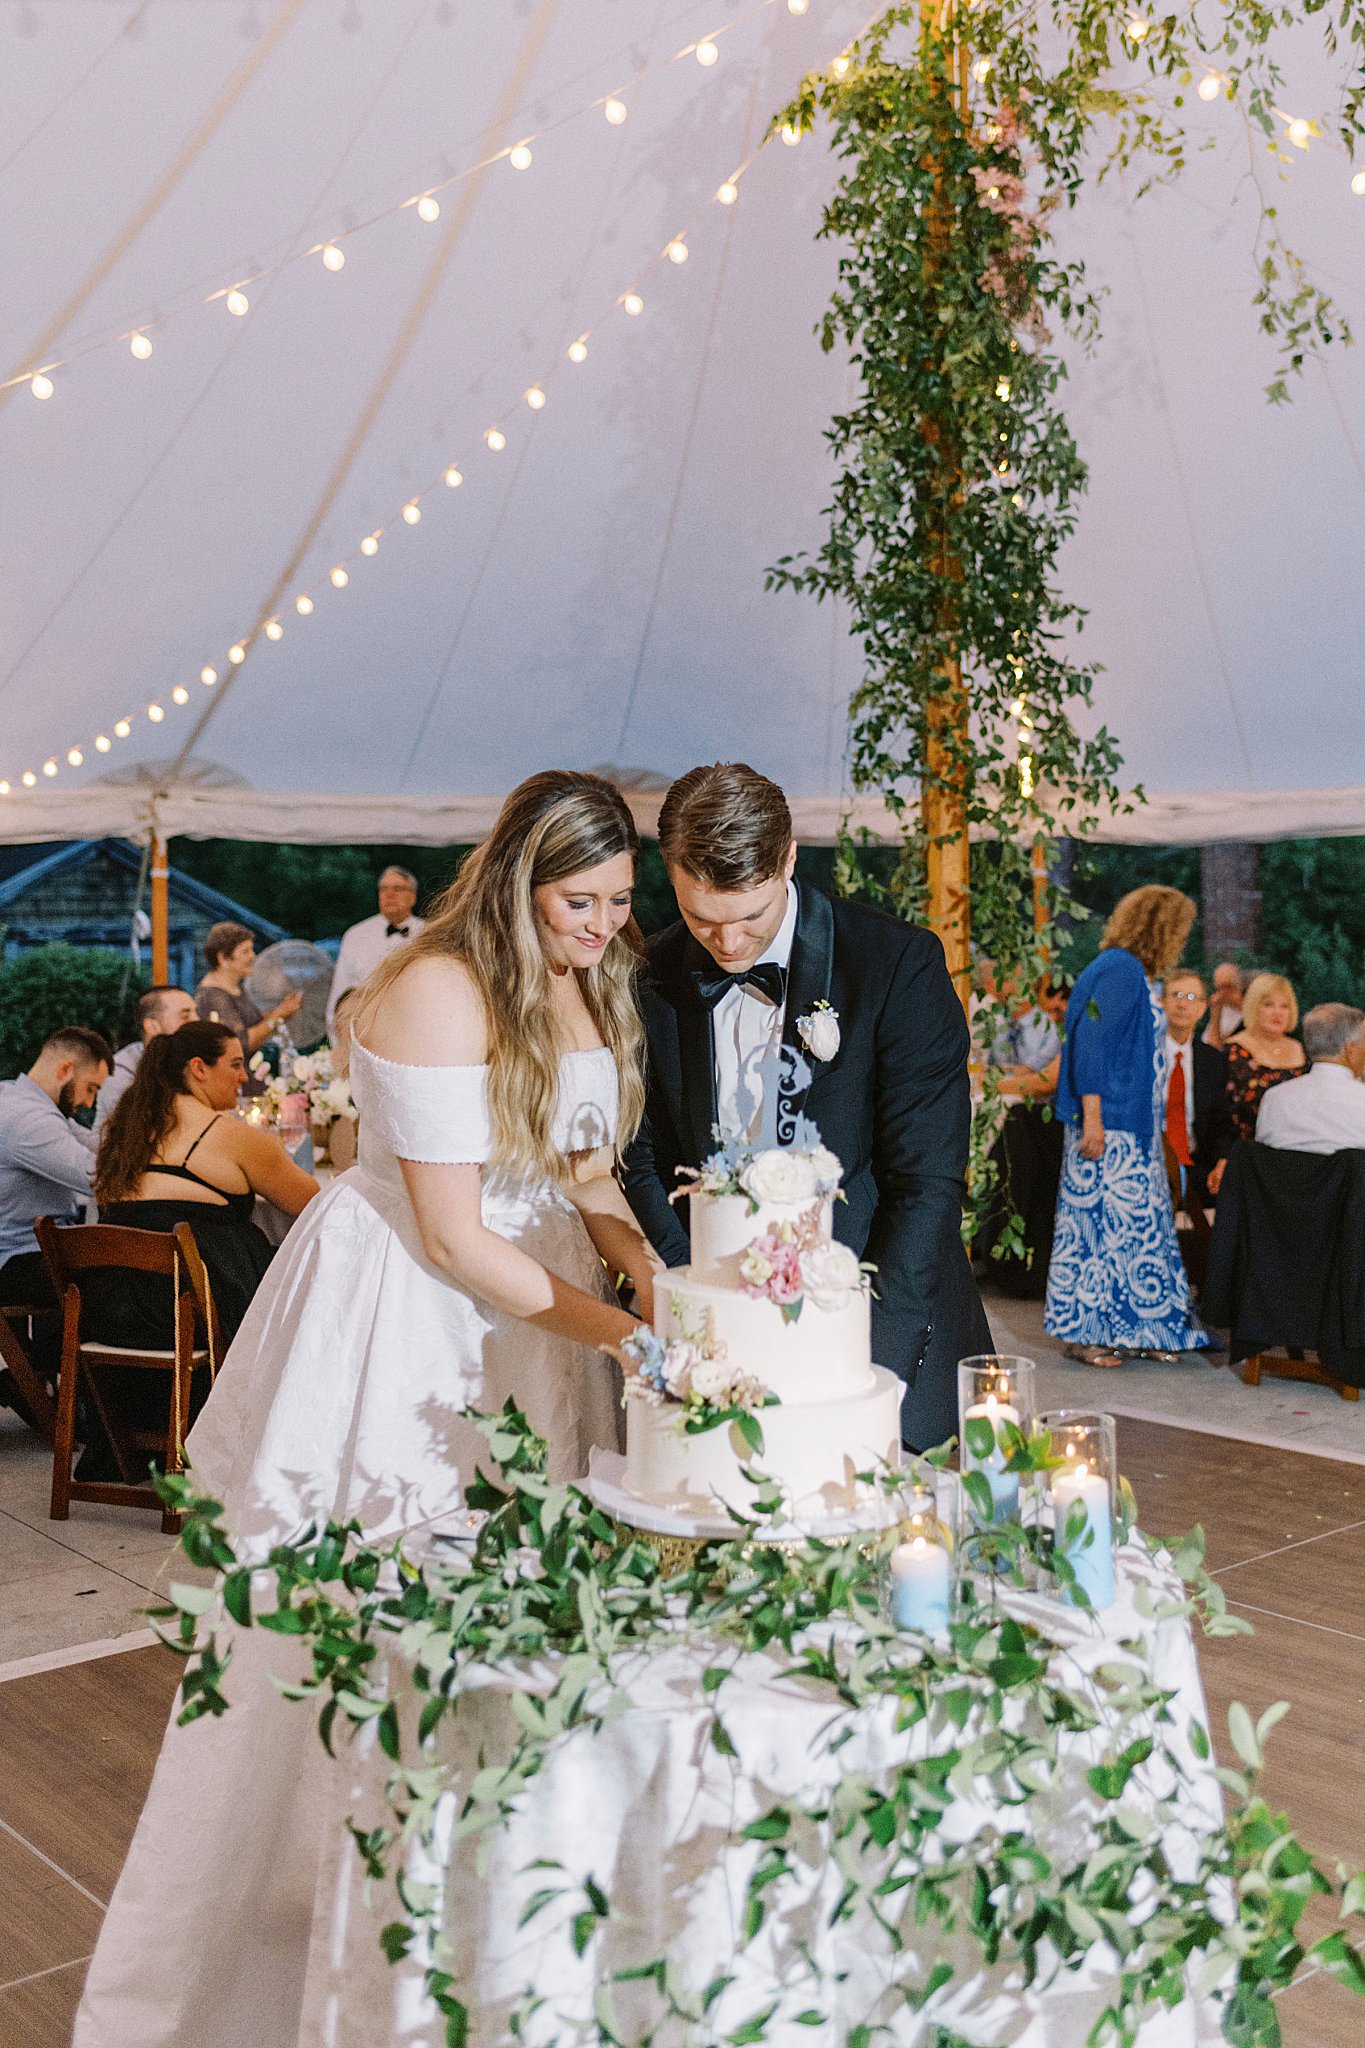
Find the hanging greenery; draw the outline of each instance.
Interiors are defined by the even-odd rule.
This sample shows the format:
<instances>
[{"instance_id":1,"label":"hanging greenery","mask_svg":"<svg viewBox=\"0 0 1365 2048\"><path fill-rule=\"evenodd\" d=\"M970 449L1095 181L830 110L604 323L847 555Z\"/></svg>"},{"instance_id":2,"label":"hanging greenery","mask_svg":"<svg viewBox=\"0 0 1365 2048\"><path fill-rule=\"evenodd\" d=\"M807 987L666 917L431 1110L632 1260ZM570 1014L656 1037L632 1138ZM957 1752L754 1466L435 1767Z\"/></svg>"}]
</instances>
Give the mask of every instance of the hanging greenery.
<instances>
[{"instance_id":1,"label":"hanging greenery","mask_svg":"<svg viewBox=\"0 0 1365 2048\"><path fill-rule=\"evenodd\" d=\"M758 1807L709 1835L711 1858L742 1850L748 1874L731 1953L716 1953L708 1982L690 1982L637 1899L587 1864L542 1855L500 1893L503 1912L534 1928L535 1979L519 1990L501 1969L498 2005L511 2038L633 2048L787 2041L850 2010L849 1986L830 1977L828 1948L809 1940L812 1872L837 1871L833 1922L878 1958L870 2004L837 2026L841 2048L873 2048L925 2020L932 2048L969 2048L940 2015L980 1970L1012 1966L1038 1989L1094 1965L1107 1989L1092 2048L1132 2048L1144 2016L1201 1995L1217 1999L1226 2039L1242 2048L1277 2048L1274 1996L1307 1960L1364 1994L1365 1967L1343 1926L1304 1942L1298 1924L1314 1895L1345 1917L1365 1912L1365 1879L1325 1875L1259 1790L1264 1737L1285 1709L1229 1711L1236 1765L1218 1771L1226 1813L1191 1830L1182 1794L1210 1757L1208 1731L1178 1711L1153 1662L1158 1627L1190 1615L1212 1633L1251 1633L1203 1570L1201 1533L1166 1547L1132 1535L1127 1572L1138 1619L1106 1658L1081 1657L1011 1610L1009 1587L1026 1573L1088 1605L1049 1533L1017 1523L979 1524L973 1577L948 1628L932 1636L897 1632L879 1598L892 1530L881 1544L711 1542L671 1573L648 1541L614 1523L581 1489L546 1479L546 1447L510 1402L502 1415L475 1417L502 1474L466 1492L486 1517L464 1561L410 1563L399 1545L367 1546L355 1525L274 1549L255 1570L236 1555L217 1506L183 1477L159 1481L162 1497L188 1517L182 1542L193 1563L220 1574L218 1588L174 1586L160 1617L188 1662L182 1721L231 1710L223 1689L231 1646L203 1625L209 1610L301 1643L307 1677L282 1689L316 1715L328 1749L370 1727L387 1762L387 1818L351 1824L365 1870L394 1908L375 1935L391 1962L414 1961L453 2048L498 2026L480 2011L426 1853L481 1858L555 1763L631 1709L650 1660L689 1655L714 1750ZM806 1782L825 1792L774 1796L770 1731L761 1756L745 1756L733 1710L758 1661L826 1709ZM1023 1474L1060 1465L1047 1434L1007 1430L1011 1468ZM558 2011L553 1943L583 1963L569 2011ZM480 1703L490 1682L507 1690L508 1742L493 1741ZM859 1764L858 1731L881 1712L896 1732ZM756 1490L755 1527L782 1510L777 1488Z\"/></svg>"},{"instance_id":2,"label":"hanging greenery","mask_svg":"<svg viewBox=\"0 0 1365 2048\"><path fill-rule=\"evenodd\" d=\"M841 174L819 231L839 248L838 286L818 328L823 348L847 350L859 390L828 431L837 471L821 547L775 564L768 585L841 601L862 651L863 678L850 703L852 787L884 800L902 822L904 855L894 893L898 909L924 917L927 869L971 832L970 933L1008 991L1034 988L1049 970L1047 939L1034 930L1029 865L1036 838L1085 835L1101 809L1123 810L1142 795L1119 790L1119 745L1105 728L1082 734L1098 670L1080 654L1085 608L1061 589L1057 558L1078 517L1087 475L1061 406L1068 360L1096 345L1100 311L1081 262L1062 260L1049 234L1054 215L1108 175L1122 172L1144 185L1176 177L1205 138L1187 125L1191 95L1217 93L1279 167L1324 133L1325 124L1285 115L1275 46L1293 24L1315 20L1330 53L1357 54L1365 35L1363 0L1264 6L1255 0L1180 5L1156 18L1118 0L1048 0L1020 9L1010 0L894 4L822 73L809 75L776 121L797 135L826 120ZM1310 352L1347 334L1342 320L1281 236L1273 198L1263 194L1253 287L1261 326L1279 353L1268 395L1281 401ZM952 870L937 899L952 966L965 971L965 875ZM1347 155L1361 131L1360 71L1344 87L1332 124ZM1085 912L1048 883L1045 921ZM853 844L844 848L843 885L870 884ZM988 1043L1004 1013L988 1004L981 1027Z\"/></svg>"}]
</instances>

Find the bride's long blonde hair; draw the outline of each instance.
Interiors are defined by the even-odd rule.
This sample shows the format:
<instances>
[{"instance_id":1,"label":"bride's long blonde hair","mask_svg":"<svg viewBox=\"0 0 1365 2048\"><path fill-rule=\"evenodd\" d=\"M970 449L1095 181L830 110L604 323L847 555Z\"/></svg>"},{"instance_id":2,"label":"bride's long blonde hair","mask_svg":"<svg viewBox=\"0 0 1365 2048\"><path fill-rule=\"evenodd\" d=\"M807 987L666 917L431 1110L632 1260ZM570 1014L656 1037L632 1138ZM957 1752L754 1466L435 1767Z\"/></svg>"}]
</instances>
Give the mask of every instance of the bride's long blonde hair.
<instances>
[{"instance_id":1,"label":"bride's long blonde hair","mask_svg":"<svg viewBox=\"0 0 1365 2048\"><path fill-rule=\"evenodd\" d=\"M561 1054L550 997L550 974L536 921L533 891L591 869L624 852L638 859L639 837L629 808L613 785L592 774L556 769L532 776L508 795L489 837L470 854L417 937L383 962L366 983L357 1023L363 1044L364 1024L383 991L419 957L457 957L471 975L484 1005L488 1029L488 1093L496 1164L513 1173L562 1178L568 1169L553 1136ZM588 1009L615 1061L619 1086L618 1148L623 1150L637 1131L644 1107L643 1027L634 989L644 948L633 918L608 943L598 964L576 972Z\"/></svg>"}]
</instances>

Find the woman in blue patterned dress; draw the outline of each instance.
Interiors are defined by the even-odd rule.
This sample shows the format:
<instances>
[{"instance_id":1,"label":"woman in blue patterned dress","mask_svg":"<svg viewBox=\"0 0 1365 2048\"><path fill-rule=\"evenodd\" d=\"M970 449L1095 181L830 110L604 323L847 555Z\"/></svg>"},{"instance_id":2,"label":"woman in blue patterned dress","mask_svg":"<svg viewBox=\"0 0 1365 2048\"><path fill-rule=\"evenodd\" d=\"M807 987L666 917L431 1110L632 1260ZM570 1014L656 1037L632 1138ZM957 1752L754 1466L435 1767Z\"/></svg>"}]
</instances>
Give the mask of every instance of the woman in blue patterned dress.
<instances>
[{"instance_id":1,"label":"woman in blue patterned dress","mask_svg":"<svg viewBox=\"0 0 1365 2048\"><path fill-rule=\"evenodd\" d=\"M1196 904L1177 890L1150 884L1123 896L1107 923L1098 956L1078 979L1069 1001L1055 1109L1065 1125L1063 1163L1045 1305L1045 1329L1064 1342L1067 1354L1094 1365L1119 1365L1124 1354L1172 1357L1211 1343L1192 1306L1188 1281L1179 1252L1164 1156L1165 1022L1156 986L1177 964L1196 914Z\"/></svg>"}]
</instances>

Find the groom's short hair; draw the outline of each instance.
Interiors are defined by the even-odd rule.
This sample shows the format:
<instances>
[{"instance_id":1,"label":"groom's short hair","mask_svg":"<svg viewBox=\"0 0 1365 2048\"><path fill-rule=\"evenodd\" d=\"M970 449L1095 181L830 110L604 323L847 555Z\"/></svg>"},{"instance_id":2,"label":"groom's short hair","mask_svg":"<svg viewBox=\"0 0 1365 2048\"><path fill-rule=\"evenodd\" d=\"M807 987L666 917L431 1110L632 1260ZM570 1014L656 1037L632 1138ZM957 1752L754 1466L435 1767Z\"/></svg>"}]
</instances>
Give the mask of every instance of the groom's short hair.
<instances>
[{"instance_id":1,"label":"groom's short hair","mask_svg":"<svg viewBox=\"0 0 1365 2048\"><path fill-rule=\"evenodd\" d=\"M708 887L724 892L754 888L782 871L794 835L790 810L783 791L773 782L742 762L696 767L671 784L661 807L658 824L659 847L666 867L679 868Z\"/></svg>"}]
</instances>

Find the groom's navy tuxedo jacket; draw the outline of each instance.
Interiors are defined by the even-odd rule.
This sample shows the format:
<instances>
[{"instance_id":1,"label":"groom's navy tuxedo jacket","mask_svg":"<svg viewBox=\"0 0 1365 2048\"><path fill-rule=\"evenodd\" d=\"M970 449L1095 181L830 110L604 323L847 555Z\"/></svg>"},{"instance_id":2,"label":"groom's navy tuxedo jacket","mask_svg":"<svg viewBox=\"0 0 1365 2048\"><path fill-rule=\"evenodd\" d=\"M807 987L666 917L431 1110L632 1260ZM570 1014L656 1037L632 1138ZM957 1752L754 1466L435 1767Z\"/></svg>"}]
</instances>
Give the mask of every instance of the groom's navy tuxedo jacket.
<instances>
[{"instance_id":1,"label":"groom's navy tuxedo jacket","mask_svg":"<svg viewBox=\"0 0 1365 2048\"><path fill-rule=\"evenodd\" d=\"M787 984L783 1043L801 1052L812 1078L782 1106L806 1114L843 1164L845 1201L835 1204L835 1235L877 1267L873 1308L873 1357L907 1382L901 1429L906 1442L925 1449L957 1430L955 1365L959 1357L993 1348L960 1235L969 1135L968 1030L936 936L857 902L836 900L799 883L799 910ZM681 922L651 940L643 1003L650 1055L646 1115L626 1162L626 1195L649 1238L670 1267L689 1259L686 1203L670 1204L680 1166L696 1167L715 1149L716 1075L710 1012L695 995L692 973L715 965ZM838 1015L841 1043L833 1060L819 1063L802 1047L796 1022L824 998Z\"/></svg>"}]
</instances>

